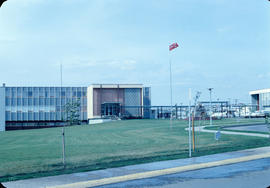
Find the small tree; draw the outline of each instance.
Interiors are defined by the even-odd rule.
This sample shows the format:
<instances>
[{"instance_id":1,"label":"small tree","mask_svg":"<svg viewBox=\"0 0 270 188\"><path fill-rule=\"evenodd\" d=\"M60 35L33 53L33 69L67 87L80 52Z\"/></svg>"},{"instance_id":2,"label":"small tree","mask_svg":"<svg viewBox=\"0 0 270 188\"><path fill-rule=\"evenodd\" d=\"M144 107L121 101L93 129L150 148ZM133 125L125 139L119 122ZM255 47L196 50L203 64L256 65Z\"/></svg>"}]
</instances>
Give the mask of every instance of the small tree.
<instances>
[{"instance_id":1,"label":"small tree","mask_svg":"<svg viewBox=\"0 0 270 188\"><path fill-rule=\"evenodd\" d=\"M69 125L79 124L80 122L80 99L76 99L78 100L74 102L73 101L66 103L65 107L66 119L69 123Z\"/></svg>"}]
</instances>

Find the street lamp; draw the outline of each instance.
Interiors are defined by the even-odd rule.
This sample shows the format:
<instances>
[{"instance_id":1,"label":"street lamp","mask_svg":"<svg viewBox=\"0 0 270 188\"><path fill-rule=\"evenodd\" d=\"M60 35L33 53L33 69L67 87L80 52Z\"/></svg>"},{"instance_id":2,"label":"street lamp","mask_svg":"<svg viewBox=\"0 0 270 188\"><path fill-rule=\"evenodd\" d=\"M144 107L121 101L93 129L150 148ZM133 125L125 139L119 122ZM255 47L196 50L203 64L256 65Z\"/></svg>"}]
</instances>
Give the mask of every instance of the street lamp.
<instances>
[{"instance_id":1,"label":"street lamp","mask_svg":"<svg viewBox=\"0 0 270 188\"><path fill-rule=\"evenodd\" d=\"M208 88L208 89L210 93L210 126L212 126L212 92L213 88Z\"/></svg>"}]
</instances>

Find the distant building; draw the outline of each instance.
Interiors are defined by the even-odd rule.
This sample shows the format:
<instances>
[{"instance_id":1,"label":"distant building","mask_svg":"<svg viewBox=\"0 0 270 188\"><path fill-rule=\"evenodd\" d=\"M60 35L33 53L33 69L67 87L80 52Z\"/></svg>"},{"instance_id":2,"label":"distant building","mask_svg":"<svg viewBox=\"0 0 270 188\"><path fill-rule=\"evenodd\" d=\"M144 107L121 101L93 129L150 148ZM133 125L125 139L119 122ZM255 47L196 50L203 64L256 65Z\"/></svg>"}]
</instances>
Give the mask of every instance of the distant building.
<instances>
[{"instance_id":1,"label":"distant building","mask_svg":"<svg viewBox=\"0 0 270 188\"><path fill-rule=\"evenodd\" d=\"M249 93L251 97L251 101L253 108L253 110L269 110L270 108L270 89L262 89L260 90L256 90L249 92Z\"/></svg>"},{"instance_id":2,"label":"distant building","mask_svg":"<svg viewBox=\"0 0 270 188\"><path fill-rule=\"evenodd\" d=\"M137 118L146 117L147 113L143 106L145 101L147 101L147 105L151 105L150 88L144 87L140 84L94 84L87 87L6 87L4 83L0 90L0 131L3 131L7 129L28 128L41 127L58 126L63 125L66 119L65 106L67 103L72 102L79 101L80 105L79 113L81 121L86 123L89 119L110 116L115 116Z\"/></svg>"}]
</instances>

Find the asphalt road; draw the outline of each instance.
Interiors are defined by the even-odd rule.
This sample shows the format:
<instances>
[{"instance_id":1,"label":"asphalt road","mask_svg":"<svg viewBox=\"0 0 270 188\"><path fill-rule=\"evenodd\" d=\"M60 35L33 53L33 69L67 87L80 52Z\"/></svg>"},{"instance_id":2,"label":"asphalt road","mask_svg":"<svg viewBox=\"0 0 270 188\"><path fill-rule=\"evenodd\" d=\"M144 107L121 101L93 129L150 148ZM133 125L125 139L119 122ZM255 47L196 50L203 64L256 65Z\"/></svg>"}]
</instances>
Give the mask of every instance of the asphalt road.
<instances>
[{"instance_id":1,"label":"asphalt road","mask_svg":"<svg viewBox=\"0 0 270 188\"><path fill-rule=\"evenodd\" d=\"M193 187L219 187L217 188L227 187L231 188L236 187L251 187L253 188L266 187L270 185L270 147L258 148L224 153L198 157L157 162L107 169L95 171L85 172L55 176L9 182L4 182L4 185L9 188L43 188L47 187L56 188L74 188L78 187L83 188L93 186L104 185L98 187L107 188L143 187Z\"/></svg>"},{"instance_id":2,"label":"asphalt road","mask_svg":"<svg viewBox=\"0 0 270 188\"><path fill-rule=\"evenodd\" d=\"M247 188L265 188L270 186L270 158L266 158L268 159L263 159L245 162L235 164L204 169L169 175L162 176L146 179L137 180L114 184L102 186L97 187L100 188L123 188L128 187L132 188L139 187L151 187L155 188L159 187L172 188L177 188L181 187L194 188L200 187L201 188L205 187L226 188L240 187Z\"/></svg>"},{"instance_id":3,"label":"asphalt road","mask_svg":"<svg viewBox=\"0 0 270 188\"><path fill-rule=\"evenodd\" d=\"M244 126L230 127L225 129L229 130L233 130L246 131L250 131L265 132L269 132L269 130L267 126L268 125L250 125L248 126Z\"/></svg>"}]
</instances>

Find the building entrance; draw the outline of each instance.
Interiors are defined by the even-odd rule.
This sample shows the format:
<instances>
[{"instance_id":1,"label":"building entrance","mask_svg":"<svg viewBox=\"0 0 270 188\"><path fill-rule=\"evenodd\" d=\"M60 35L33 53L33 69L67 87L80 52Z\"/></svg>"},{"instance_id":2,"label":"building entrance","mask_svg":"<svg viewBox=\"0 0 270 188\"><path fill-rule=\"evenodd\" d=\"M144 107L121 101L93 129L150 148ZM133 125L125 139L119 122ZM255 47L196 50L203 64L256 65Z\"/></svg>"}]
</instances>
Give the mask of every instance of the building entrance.
<instances>
[{"instance_id":1,"label":"building entrance","mask_svg":"<svg viewBox=\"0 0 270 188\"><path fill-rule=\"evenodd\" d=\"M113 103L105 103L101 104L101 115L104 116L117 116L117 118L120 114L120 103L115 102Z\"/></svg>"}]
</instances>

